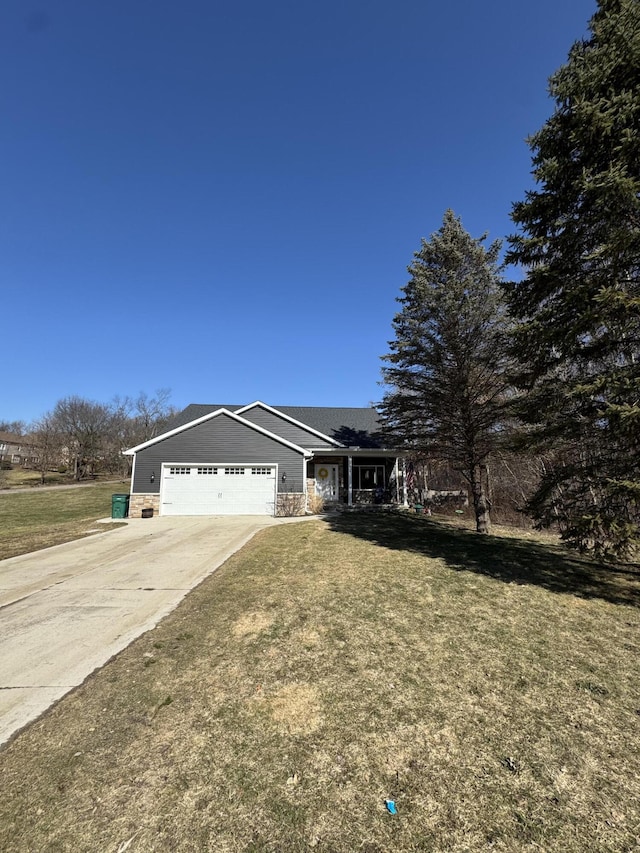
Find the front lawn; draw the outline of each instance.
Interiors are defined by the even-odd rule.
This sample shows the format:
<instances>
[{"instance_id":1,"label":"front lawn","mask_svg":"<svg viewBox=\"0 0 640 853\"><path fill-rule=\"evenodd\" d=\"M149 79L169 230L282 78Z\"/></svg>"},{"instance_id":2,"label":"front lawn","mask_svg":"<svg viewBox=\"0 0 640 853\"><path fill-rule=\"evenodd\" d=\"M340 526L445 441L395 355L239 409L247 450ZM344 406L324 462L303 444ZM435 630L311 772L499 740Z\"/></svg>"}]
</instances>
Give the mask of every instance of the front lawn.
<instances>
[{"instance_id":1,"label":"front lawn","mask_svg":"<svg viewBox=\"0 0 640 853\"><path fill-rule=\"evenodd\" d=\"M558 547L513 537L485 537L417 516L344 516L332 520L282 525L262 532L185 600L175 612L113 660L0 752L0 848L7 853L68 851L218 853L319 850L334 853L409 851L557 851L583 853L636 851L640 846L640 721L638 576L632 571L616 573L565 555ZM388 814L384 799L394 799L398 814Z\"/></svg>"},{"instance_id":2,"label":"front lawn","mask_svg":"<svg viewBox=\"0 0 640 853\"><path fill-rule=\"evenodd\" d=\"M96 519L111 517L111 495L118 492L129 493L129 483L123 482L96 483L57 489L34 490L26 492L0 492L0 560L87 536Z\"/></svg>"}]
</instances>

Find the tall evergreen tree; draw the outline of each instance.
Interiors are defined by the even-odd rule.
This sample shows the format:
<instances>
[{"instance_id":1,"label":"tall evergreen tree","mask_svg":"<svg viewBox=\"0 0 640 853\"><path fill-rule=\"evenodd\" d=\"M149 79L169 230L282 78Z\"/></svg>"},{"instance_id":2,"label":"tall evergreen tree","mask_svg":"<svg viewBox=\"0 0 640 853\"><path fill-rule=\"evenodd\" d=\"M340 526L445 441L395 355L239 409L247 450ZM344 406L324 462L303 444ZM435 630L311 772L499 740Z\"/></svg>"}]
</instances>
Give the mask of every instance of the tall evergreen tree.
<instances>
[{"instance_id":1,"label":"tall evergreen tree","mask_svg":"<svg viewBox=\"0 0 640 853\"><path fill-rule=\"evenodd\" d=\"M388 430L394 439L415 450L426 451L433 457L448 460L468 481L472 495L478 532L488 532L490 520L485 478L487 458L498 442L506 387L503 331L505 320L498 262L499 241L484 249L483 238L476 240L469 235L451 210L445 213L442 227L428 241L424 239L409 268L410 278L399 299L402 308L393 321L396 338L390 344L390 353L384 356L383 379L389 388L380 407Z\"/></svg>"},{"instance_id":2,"label":"tall evergreen tree","mask_svg":"<svg viewBox=\"0 0 640 853\"><path fill-rule=\"evenodd\" d=\"M512 216L520 232L511 239L507 262L521 264L527 273L523 281L507 286L511 313L518 320L514 349L521 366L518 384L526 393L521 405L528 447L554 451L555 459L528 507L541 524L559 522L565 539L575 546L604 554L622 555L632 551L639 538L640 508L640 9L639 0L601 0L589 26L589 37L573 45L566 64L550 78L550 92L556 104L554 113L530 142L536 187L514 206Z\"/></svg>"}]
</instances>

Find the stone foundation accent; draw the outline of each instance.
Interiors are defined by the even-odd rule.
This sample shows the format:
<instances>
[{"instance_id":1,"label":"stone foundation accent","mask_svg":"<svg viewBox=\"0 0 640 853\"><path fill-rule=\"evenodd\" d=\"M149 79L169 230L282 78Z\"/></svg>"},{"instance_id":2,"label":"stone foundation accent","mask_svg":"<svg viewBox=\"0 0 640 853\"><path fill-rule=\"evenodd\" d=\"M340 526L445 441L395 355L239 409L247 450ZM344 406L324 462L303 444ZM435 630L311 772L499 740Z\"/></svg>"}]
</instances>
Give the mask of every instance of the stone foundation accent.
<instances>
[{"instance_id":1,"label":"stone foundation accent","mask_svg":"<svg viewBox=\"0 0 640 853\"><path fill-rule=\"evenodd\" d=\"M154 515L159 515L160 511L160 494L130 494L128 518L141 518L143 509L153 508Z\"/></svg>"},{"instance_id":2,"label":"stone foundation accent","mask_svg":"<svg viewBox=\"0 0 640 853\"><path fill-rule=\"evenodd\" d=\"M304 516L306 513L306 495L303 493L281 493L277 495L276 512L276 517L283 517Z\"/></svg>"}]
</instances>

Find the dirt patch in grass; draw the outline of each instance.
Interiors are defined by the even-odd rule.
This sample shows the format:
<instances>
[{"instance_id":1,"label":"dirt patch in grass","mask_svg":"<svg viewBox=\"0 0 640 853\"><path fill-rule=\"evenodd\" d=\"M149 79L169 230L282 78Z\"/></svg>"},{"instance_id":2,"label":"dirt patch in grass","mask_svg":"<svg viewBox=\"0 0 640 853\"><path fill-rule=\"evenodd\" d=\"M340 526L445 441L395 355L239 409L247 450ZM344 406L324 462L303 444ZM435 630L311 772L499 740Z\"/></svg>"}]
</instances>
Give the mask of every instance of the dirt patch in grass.
<instances>
[{"instance_id":1,"label":"dirt patch in grass","mask_svg":"<svg viewBox=\"0 0 640 853\"><path fill-rule=\"evenodd\" d=\"M283 686L270 701L273 719L285 728L288 733L293 734L309 735L318 730L322 723L322 717L318 690L311 685L295 683Z\"/></svg>"},{"instance_id":2,"label":"dirt patch in grass","mask_svg":"<svg viewBox=\"0 0 640 853\"><path fill-rule=\"evenodd\" d=\"M233 624L232 629L233 634L239 638L250 637L254 637L271 627L274 617L266 613L258 611L256 612L244 614Z\"/></svg>"},{"instance_id":3,"label":"dirt patch in grass","mask_svg":"<svg viewBox=\"0 0 640 853\"><path fill-rule=\"evenodd\" d=\"M129 841L128 851L333 851L566 851L570 853L634 852L640 845L640 689L637 677L639 612L634 605L639 578L572 558L551 545L497 537L483 538L421 518L364 516L282 526L263 532L196 590L154 630L139 639L0 752L0 847L3 851L114 851ZM386 812L386 798L396 801L397 816Z\"/></svg>"}]
</instances>

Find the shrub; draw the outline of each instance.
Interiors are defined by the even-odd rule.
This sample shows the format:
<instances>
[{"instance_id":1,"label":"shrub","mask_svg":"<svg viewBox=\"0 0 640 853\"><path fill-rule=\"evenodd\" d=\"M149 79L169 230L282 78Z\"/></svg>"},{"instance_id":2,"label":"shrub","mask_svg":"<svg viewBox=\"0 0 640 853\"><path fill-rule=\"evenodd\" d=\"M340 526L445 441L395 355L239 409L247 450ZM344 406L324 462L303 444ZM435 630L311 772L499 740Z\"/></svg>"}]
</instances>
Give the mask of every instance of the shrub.
<instances>
[{"instance_id":1,"label":"shrub","mask_svg":"<svg viewBox=\"0 0 640 853\"><path fill-rule=\"evenodd\" d=\"M296 516L304 515L304 495L300 493L280 493L277 497L276 515L279 517Z\"/></svg>"},{"instance_id":2,"label":"shrub","mask_svg":"<svg viewBox=\"0 0 640 853\"><path fill-rule=\"evenodd\" d=\"M324 501L322 496L312 493L308 495L307 505L308 511L312 514L317 514L321 513L324 509Z\"/></svg>"}]
</instances>

